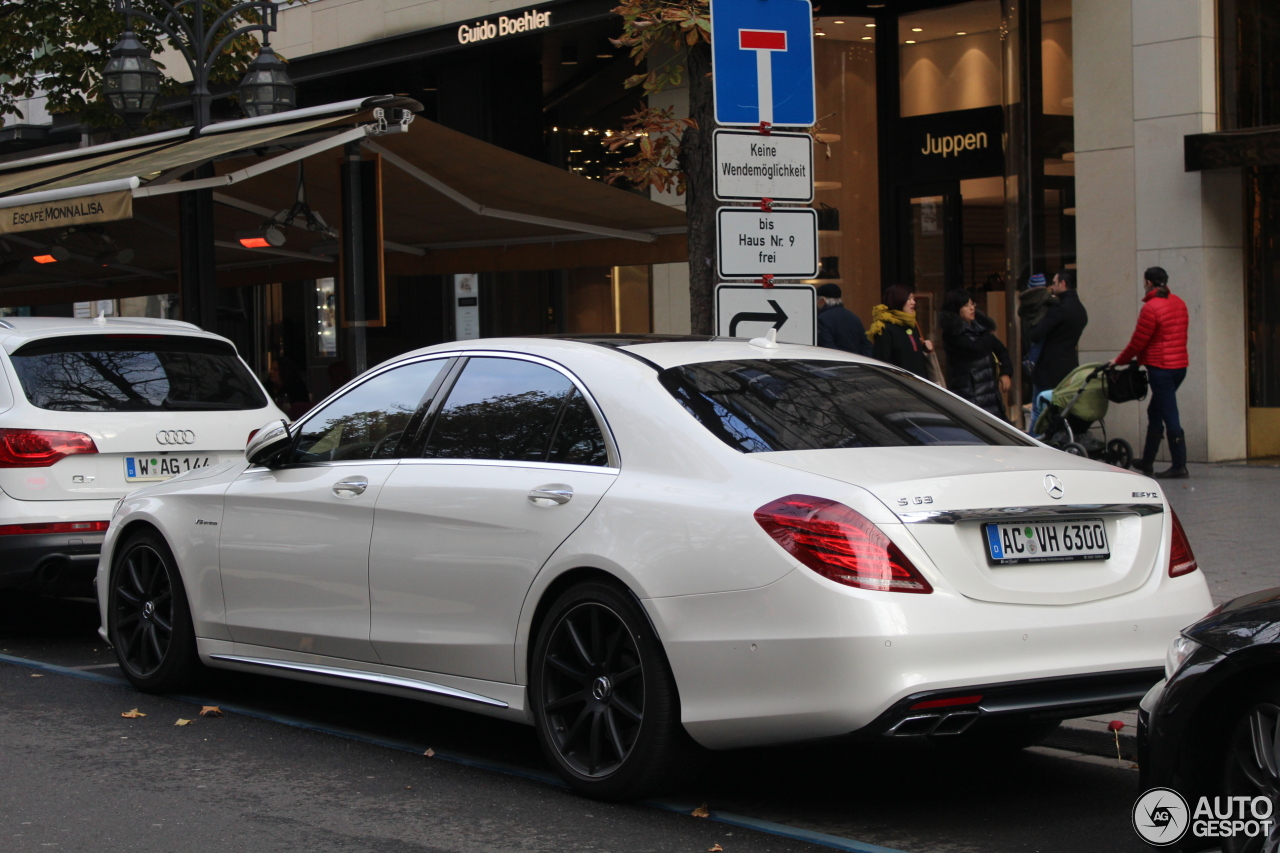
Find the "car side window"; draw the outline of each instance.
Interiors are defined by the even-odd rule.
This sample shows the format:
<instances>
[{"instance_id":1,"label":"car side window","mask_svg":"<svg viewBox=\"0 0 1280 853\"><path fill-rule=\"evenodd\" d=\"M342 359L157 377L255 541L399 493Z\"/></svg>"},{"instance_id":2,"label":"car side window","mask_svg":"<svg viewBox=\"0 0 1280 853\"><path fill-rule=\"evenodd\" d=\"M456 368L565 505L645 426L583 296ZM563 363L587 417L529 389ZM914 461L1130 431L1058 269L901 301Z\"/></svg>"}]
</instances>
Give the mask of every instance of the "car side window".
<instances>
[{"instance_id":1,"label":"car side window","mask_svg":"<svg viewBox=\"0 0 1280 853\"><path fill-rule=\"evenodd\" d=\"M403 434L432 384L449 359L436 359L403 365L383 373L360 384L309 417L302 426L291 460L296 463L397 458L397 447Z\"/></svg>"},{"instance_id":2,"label":"car side window","mask_svg":"<svg viewBox=\"0 0 1280 853\"><path fill-rule=\"evenodd\" d=\"M517 359L481 357L469 360L437 415L424 454L427 458L545 461L550 448L553 432L569 397L577 389L563 373L542 365Z\"/></svg>"},{"instance_id":3,"label":"car side window","mask_svg":"<svg viewBox=\"0 0 1280 853\"><path fill-rule=\"evenodd\" d=\"M608 453L603 433L595 417L581 392L575 388L570 393L570 399L566 402L547 461L571 464L601 466L608 466Z\"/></svg>"}]
</instances>

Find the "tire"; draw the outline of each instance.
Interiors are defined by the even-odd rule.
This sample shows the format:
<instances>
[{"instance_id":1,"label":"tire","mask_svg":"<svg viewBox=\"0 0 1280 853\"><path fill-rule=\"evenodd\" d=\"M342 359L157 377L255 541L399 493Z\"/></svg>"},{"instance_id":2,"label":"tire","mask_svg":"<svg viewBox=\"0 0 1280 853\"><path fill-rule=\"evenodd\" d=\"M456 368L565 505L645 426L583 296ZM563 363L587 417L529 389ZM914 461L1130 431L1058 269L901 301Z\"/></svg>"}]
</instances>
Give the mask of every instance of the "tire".
<instances>
[{"instance_id":1,"label":"tire","mask_svg":"<svg viewBox=\"0 0 1280 853\"><path fill-rule=\"evenodd\" d=\"M1107 447L1107 461L1111 464L1126 470L1130 468L1134 458L1132 445L1126 440L1121 438L1108 440Z\"/></svg>"},{"instance_id":2,"label":"tire","mask_svg":"<svg viewBox=\"0 0 1280 853\"><path fill-rule=\"evenodd\" d=\"M1076 442L1069 442L1063 446L1062 451L1070 455L1088 458L1088 453L1086 449L1083 445Z\"/></svg>"},{"instance_id":3,"label":"tire","mask_svg":"<svg viewBox=\"0 0 1280 853\"><path fill-rule=\"evenodd\" d=\"M1250 797L1265 796L1274 804L1280 791L1280 770L1277 766L1277 749L1280 744L1280 691L1272 689L1268 695L1251 701L1229 721L1231 736L1223 765L1221 791L1225 797L1244 796ZM1222 853L1259 853L1264 850L1274 850L1280 841L1280 825L1273 823L1268 836L1251 838L1240 835L1223 839Z\"/></svg>"},{"instance_id":4,"label":"tire","mask_svg":"<svg viewBox=\"0 0 1280 853\"><path fill-rule=\"evenodd\" d=\"M131 536L115 553L110 580L108 606L108 633L124 676L138 689L147 692L173 692L190 686L203 668L199 661L187 595L175 558L164 540L157 532L149 530Z\"/></svg>"},{"instance_id":5,"label":"tire","mask_svg":"<svg viewBox=\"0 0 1280 853\"><path fill-rule=\"evenodd\" d=\"M630 592L609 582L591 581L569 588L555 601L542 622L535 643L530 672L530 702L540 743L549 760L569 785L582 795L603 800L637 799L662 791L688 770L699 751L681 725L678 692L663 649L639 603Z\"/></svg>"}]
</instances>

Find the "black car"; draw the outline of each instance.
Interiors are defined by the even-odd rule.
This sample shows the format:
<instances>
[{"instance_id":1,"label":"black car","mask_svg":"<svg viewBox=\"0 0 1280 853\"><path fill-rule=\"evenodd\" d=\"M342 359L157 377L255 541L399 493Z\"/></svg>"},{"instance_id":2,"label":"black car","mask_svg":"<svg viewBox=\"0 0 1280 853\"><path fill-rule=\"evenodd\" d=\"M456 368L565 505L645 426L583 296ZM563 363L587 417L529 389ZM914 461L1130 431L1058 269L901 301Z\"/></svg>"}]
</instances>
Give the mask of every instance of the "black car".
<instances>
[{"instance_id":1,"label":"black car","mask_svg":"<svg viewBox=\"0 0 1280 853\"><path fill-rule=\"evenodd\" d=\"M1191 827L1178 849L1192 851L1221 847L1224 853L1275 850L1280 842L1280 666L1280 587L1243 596L1219 607L1188 628L1170 645L1166 660L1166 678L1151 689L1140 703L1138 736L1141 790L1163 787L1175 790L1186 800ZM1222 815L1206 814L1204 810L1226 812L1230 808L1227 797L1236 797L1235 808L1249 807L1258 796L1270 800L1270 831L1264 835L1221 837L1206 823L1197 831L1196 819L1221 822ZM1268 811L1258 799L1260 811Z\"/></svg>"}]
</instances>

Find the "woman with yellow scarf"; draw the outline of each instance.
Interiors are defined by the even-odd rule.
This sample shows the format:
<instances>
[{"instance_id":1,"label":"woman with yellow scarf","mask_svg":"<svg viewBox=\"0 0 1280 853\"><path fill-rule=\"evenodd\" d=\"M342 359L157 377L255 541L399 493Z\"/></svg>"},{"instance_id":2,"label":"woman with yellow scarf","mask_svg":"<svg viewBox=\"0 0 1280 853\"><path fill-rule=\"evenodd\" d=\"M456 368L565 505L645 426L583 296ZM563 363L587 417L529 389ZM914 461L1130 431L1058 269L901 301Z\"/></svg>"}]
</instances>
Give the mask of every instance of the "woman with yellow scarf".
<instances>
[{"instance_id":1,"label":"woman with yellow scarf","mask_svg":"<svg viewBox=\"0 0 1280 853\"><path fill-rule=\"evenodd\" d=\"M927 354L933 350L932 342L922 338L917 327L914 292L909 286L899 284L890 286L884 293L884 303L873 307L870 326L867 333L873 344L873 357L902 368L928 380Z\"/></svg>"}]
</instances>

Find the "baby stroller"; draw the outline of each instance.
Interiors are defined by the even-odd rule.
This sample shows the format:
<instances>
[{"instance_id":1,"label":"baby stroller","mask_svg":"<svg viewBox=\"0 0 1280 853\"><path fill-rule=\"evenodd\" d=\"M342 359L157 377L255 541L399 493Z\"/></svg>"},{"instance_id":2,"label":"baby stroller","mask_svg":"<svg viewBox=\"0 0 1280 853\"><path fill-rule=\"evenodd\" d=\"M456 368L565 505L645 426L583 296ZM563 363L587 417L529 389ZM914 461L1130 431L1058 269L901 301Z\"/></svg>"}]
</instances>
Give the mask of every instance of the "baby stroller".
<instances>
[{"instance_id":1,"label":"baby stroller","mask_svg":"<svg viewBox=\"0 0 1280 853\"><path fill-rule=\"evenodd\" d=\"M1047 444L1070 454L1100 460L1121 468L1129 468L1133 460L1133 447L1123 438L1108 439L1104 420L1111 402L1125 402L1146 397L1145 373L1136 367L1121 371L1108 371L1105 363L1083 364L1071 372L1051 393L1048 404L1037 419L1032 431Z\"/></svg>"}]
</instances>

